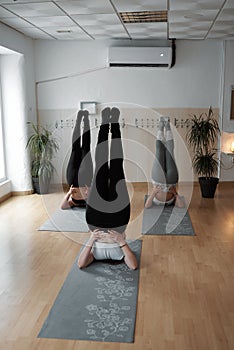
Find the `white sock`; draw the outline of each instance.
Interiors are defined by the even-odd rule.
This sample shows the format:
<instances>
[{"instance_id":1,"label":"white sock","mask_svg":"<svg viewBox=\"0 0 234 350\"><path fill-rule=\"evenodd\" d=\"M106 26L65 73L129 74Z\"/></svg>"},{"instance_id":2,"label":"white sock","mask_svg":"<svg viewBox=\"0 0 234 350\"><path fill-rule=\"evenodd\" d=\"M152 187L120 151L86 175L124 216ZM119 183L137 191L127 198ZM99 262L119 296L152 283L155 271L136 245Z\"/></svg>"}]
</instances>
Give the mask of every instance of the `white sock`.
<instances>
[{"instance_id":1,"label":"white sock","mask_svg":"<svg viewBox=\"0 0 234 350\"><path fill-rule=\"evenodd\" d=\"M166 130L165 135L166 142L167 141L172 140L173 139L173 135L171 130Z\"/></svg>"},{"instance_id":2,"label":"white sock","mask_svg":"<svg viewBox=\"0 0 234 350\"><path fill-rule=\"evenodd\" d=\"M159 140L163 142L165 141L164 132L162 130L158 130L157 133L157 137L156 135L157 140Z\"/></svg>"}]
</instances>

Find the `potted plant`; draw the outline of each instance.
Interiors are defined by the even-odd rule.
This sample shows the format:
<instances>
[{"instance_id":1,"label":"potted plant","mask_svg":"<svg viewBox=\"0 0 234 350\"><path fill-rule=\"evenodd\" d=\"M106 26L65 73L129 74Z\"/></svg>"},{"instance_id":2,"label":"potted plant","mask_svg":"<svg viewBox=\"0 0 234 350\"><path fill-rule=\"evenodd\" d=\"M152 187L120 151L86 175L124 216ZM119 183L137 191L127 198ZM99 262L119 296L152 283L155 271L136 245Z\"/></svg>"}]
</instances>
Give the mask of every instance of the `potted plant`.
<instances>
[{"instance_id":1,"label":"potted plant","mask_svg":"<svg viewBox=\"0 0 234 350\"><path fill-rule=\"evenodd\" d=\"M192 162L194 169L198 176L202 195L202 197L209 198L213 198L216 190L217 185L219 181L217 177L219 162L217 158L217 148L214 147L217 145L218 137L220 134L220 129L217 121L214 117L212 108L210 107L207 113L203 113L198 116L193 114L190 127L187 133L187 140L189 144L192 148L194 152Z\"/></svg>"},{"instance_id":2,"label":"potted plant","mask_svg":"<svg viewBox=\"0 0 234 350\"><path fill-rule=\"evenodd\" d=\"M33 133L29 137L26 146L30 151L31 157L31 171L33 186L35 192L41 194L48 193L49 189L49 185L53 174L55 169L51 161L55 154L59 148L57 141L55 137L53 137L52 133L44 127L35 124L31 122L26 123L31 126Z\"/></svg>"}]
</instances>

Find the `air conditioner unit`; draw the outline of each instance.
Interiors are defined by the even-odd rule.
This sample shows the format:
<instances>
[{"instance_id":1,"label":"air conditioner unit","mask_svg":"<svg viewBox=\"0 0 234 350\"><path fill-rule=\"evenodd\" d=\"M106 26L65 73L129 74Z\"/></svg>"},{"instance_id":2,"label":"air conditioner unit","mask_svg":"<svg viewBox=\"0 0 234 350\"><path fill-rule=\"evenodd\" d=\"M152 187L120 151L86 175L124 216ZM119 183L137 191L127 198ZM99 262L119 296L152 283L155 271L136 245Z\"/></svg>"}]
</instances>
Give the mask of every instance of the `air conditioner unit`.
<instances>
[{"instance_id":1,"label":"air conditioner unit","mask_svg":"<svg viewBox=\"0 0 234 350\"><path fill-rule=\"evenodd\" d=\"M108 63L109 67L161 67L170 68L172 63L172 47L109 47L108 58Z\"/></svg>"}]
</instances>

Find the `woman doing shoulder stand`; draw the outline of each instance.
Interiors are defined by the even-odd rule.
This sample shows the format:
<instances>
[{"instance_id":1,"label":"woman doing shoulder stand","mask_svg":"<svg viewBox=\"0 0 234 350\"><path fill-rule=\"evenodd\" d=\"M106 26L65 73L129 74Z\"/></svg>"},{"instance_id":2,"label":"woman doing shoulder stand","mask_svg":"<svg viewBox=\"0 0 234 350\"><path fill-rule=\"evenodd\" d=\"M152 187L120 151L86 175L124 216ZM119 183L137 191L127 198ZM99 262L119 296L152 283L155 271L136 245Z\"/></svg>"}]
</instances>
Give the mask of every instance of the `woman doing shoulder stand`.
<instances>
[{"instance_id":1,"label":"woman doing shoulder stand","mask_svg":"<svg viewBox=\"0 0 234 350\"><path fill-rule=\"evenodd\" d=\"M90 264L94 259L99 260L107 259L118 260L124 259L125 262L130 269L137 269L137 261L135 256L128 245L125 239L125 230L128 224L130 217L130 203L123 168L123 153L120 128L118 120L120 112L116 107L111 109L108 107L102 111L102 123L100 127L95 155L96 166L94 175L87 201L86 214L86 220L91 232L90 238L84 247L78 259L78 267L83 268ZM108 157L109 149L108 141L109 127L111 132L110 158Z\"/></svg>"},{"instance_id":2,"label":"woman doing shoulder stand","mask_svg":"<svg viewBox=\"0 0 234 350\"><path fill-rule=\"evenodd\" d=\"M178 172L174 157L174 143L173 136L170 125L170 121L169 117L161 117L159 125L159 129L157 133L156 142L156 153L154 163L152 169L152 177L153 189L151 193L147 199L145 203L145 208L150 208L152 204L161 205L175 205L181 208L185 206L184 202L177 192L176 187L178 180Z\"/></svg>"},{"instance_id":3,"label":"woman doing shoulder stand","mask_svg":"<svg viewBox=\"0 0 234 350\"><path fill-rule=\"evenodd\" d=\"M61 209L68 209L74 207L82 207L86 206L86 202L88 193L91 183L93 176L93 168L92 159L90 151L90 147L91 139L90 132L89 115L88 111L84 111L80 110L78 113L77 118L72 137L72 149L66 172L67 182L70 187L61 204ZM81 128L83 119L83 134L81 134Z\"/></svg>"}]
</instances>

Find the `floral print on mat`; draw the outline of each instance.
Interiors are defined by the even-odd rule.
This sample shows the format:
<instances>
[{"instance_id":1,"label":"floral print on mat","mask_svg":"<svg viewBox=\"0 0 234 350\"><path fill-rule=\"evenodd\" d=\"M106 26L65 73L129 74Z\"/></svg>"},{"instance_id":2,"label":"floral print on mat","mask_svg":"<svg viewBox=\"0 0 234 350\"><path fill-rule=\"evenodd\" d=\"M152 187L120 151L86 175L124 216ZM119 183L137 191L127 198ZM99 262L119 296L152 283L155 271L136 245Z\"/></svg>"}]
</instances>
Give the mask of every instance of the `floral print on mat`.
<instances>
[{"instance_id":1,"label":"floral print on mat","mask_svg":"<svg viewBox=\"0 0 234 350\"><path fill-rule=\"evenodd\" d=\"M132 303L129 299L137 293L137 286L134 286L134 280L132 275L134 271L129 270L126 264L122 263L117 265L112 265L106 264L103 275L102 277L96 277L97 286L95 289L97 293L97 304L89 304L85 306L89 316L84 321L87 325L87 334L90 338L90 340L103 341L108 341L108 337L113 335L121 340L127 332L131 331L135 318L135 312L131 308Z\"/></svg>"}]
</instances>

